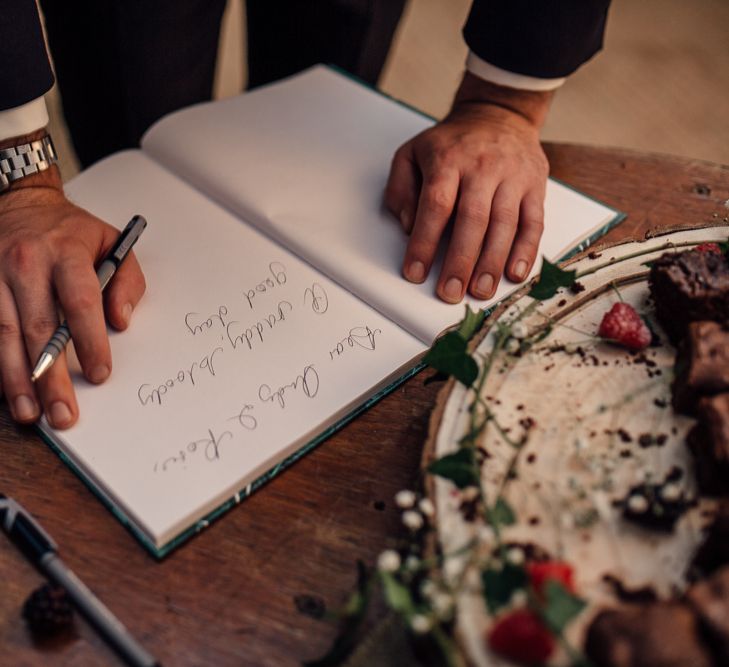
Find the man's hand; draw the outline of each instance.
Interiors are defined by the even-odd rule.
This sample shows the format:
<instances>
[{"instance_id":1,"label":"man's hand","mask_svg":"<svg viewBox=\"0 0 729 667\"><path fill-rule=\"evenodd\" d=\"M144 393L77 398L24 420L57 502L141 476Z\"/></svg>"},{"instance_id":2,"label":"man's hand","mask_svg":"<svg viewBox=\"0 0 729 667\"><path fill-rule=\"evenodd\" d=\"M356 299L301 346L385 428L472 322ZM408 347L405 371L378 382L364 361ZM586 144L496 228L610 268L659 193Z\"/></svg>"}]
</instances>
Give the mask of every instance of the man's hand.
<instances>
[{"instance_id":1,"label":"man's hand","mask_svg":"<svg viewBox=\"0 0 729 667\"><path fill-rule=\"evenodd\" d=\"M51 425L57 428L68 428L78 419L78 410L64 353L34 387L30 380L31 370L59 322L59 308L68 322L76 352L86 378L93 383L104 382L111 370L111 357L104 316L118 330L128 327L133 309L145 290L145 281L136 258L131 255L125 260L102 297L94 266L113 244L120 232L65 199L57 169L53 169L24 178L10 191L0 195L0 384L13 416L18 422L34 422L43 410Z\"/></svg>"},{"instance_id":2,"label":"man's hand","mask_svg":"<svg viewBox=\"0 0 729 667\"><path fill-rule=\"evenodd\" d=\"M475 298L488 299L494 294L505 268L507 277L515 281L525 280L534 262L543 228L543 206L548 168L547 160L539 142L539 131L545 119L552 94L514 90L489 83L467 73L457 93L452 110L444 120L406 143L395 153L385 195L385 205L400 221L405 231L411 235L403 262L403 276L418 284L426 279L442 236L450 219L454 220L453 230L436 290L439 297L450 303L460 302L467 289Z\"/></svg>"}]
</instances>

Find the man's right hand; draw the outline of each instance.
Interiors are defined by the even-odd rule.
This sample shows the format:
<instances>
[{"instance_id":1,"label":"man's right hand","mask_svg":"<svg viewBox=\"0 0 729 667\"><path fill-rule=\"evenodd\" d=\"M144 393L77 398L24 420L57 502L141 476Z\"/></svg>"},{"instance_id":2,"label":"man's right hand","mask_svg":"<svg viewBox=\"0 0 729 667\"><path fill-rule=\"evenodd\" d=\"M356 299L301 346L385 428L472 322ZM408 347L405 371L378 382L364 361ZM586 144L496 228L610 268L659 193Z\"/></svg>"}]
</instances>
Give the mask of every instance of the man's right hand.
<instances>
[{"instance_id":1,"label":"man's right hand","mask_svg":"<svg viewBox=\"0 0 729 667\"><path fill-rule=\"evenodd\" d=\"M35 422L43 411L52 427L68 428L78 419L78 409L64 353L35 385L30 381L31 370L63 316L67 320L75 349L86 379L94 383L102 383L111 373L111 356L104 318L116 329L123 330L129 325L132 312L145 291L145 280L136 258L131 253L117 272L102 296L94 267L112 246L121 232L65 199L57 167L22 179L0 196L0 385L15 420L24 423Z\"/></svg>"}]
</instances>

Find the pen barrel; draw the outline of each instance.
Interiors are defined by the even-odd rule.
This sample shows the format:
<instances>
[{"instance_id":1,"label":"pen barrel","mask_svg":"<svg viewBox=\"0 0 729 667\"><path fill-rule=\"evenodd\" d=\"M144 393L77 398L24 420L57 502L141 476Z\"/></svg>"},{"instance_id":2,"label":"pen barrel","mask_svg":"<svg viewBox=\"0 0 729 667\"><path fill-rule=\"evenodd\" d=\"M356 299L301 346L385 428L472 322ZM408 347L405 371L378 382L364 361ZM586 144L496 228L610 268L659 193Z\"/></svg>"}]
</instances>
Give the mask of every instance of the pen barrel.
<instances>
[{"instance_id":1,"label":"pen barrel","mask_svg":"<svg viewBox=\"0 0 729 667\"><path fill-rule=\"evenodd\" d=\"M123 625L76 575L67 567L59 557L54 554L50 554L41 561L42 568L51 579L66 590L77 608L87 620L106 640L126 663L133 667L158 667L159 663L137 642Z\"/></svg>"},{"instance_id":2,"label":"pen barrel","mask_svg":"<svg viewBox=\"0 0 729 667\"><path fill-rule=\"evenodd\" d=\"M46 348L53 348L57 355L62 353L71 338L70 331L66 323L63 323L58 327L49 341Z\"/></svg>"}]
</instances>

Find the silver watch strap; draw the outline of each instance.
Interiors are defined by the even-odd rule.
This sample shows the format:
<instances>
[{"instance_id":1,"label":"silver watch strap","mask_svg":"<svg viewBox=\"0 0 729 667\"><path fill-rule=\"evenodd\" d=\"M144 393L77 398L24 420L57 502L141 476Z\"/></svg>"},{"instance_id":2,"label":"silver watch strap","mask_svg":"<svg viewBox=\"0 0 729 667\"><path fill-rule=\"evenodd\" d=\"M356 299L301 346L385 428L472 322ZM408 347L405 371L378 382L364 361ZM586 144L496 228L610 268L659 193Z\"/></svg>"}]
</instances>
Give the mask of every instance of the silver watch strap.
<instances>
[{"instance_id":1,"label":"silver watch strap","mask_svg":"<svg viewBox=\"0 0 729 667\"><path fill-rule=\"evenodd\" d=\"M8 189L11 183L31 174L46 170L57 161L56 151L50 136L46 135L42 139L0 150L0 193Z\"/></svg>"}]
</instances>

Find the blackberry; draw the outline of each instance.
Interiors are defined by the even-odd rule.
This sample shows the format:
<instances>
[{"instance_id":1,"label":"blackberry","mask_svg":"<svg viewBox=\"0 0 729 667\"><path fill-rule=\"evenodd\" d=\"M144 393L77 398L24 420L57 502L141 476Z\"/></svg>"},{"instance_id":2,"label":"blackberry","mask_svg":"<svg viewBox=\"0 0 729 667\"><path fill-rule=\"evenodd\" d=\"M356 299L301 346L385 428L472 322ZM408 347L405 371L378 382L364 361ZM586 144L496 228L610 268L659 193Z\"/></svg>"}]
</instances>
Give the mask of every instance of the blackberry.
<instances>
[{"instance_id":1,"label":"blackberry","mask_svg":"<svg viewBox=\"0 0 729 667\"><path fill-rule=\"evenodd\" d=\"M50 584L45 584L34 591L25 602L23 609L23 615L31 631L35 634L42 636L54 635L70 628L73 622L73 610L70 599L66 592L62 587Z\"/></svg>"}]
</instances>

